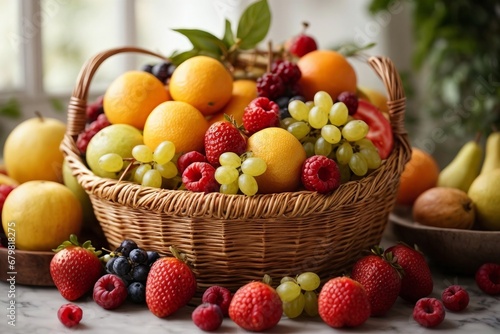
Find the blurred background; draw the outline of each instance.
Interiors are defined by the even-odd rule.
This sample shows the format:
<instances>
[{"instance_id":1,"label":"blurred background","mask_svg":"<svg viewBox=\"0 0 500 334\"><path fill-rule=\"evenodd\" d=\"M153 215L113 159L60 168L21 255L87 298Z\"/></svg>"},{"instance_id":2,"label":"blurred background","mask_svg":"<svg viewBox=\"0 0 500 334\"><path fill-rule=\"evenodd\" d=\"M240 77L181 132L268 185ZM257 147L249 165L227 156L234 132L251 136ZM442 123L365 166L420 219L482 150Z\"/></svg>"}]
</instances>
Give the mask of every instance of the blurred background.
<instances>
[{"instance_id":1,"label":"blurred background","mask_svg":"<svg viewBox=\"0 0 500 334\"><path fill-rule=\"evenodd\" d=\"M499 125L500 115L500 37L500 5L498 0L483 0L474 2L463 0L391 0L268 0L272 15L271 28L262 47L269 41L278 44L301 32L303 21L310 23L307 33L315 37L320 47L335 49L348 44L361 48L374 42L374 46L364 51L367 55L383 55L392 58L403 80L408 100L406 118L406 125L412 144L434 155L443 167L464 142L473 138L477 132L489 132L493 124ZM44 115L65 120L67 104L80 70L87 59L101 51L125 45L139 46L167 56L176 50L185 51L191 46L188 40L171 29L178 28L194 28L206 30L217 36L223 35L225 18L235 25L244 9L254 1L246 0L0 0L0 148L12 128L22 120L33 117L36 110ZM113 79L126 70L137 69L155 59L127 54L116 56L102 64L91 83L90 100L102 94ZM384 91L385 87L369 67L361 61L353 59L360 85Z\"/></svg>"}]
</instances>

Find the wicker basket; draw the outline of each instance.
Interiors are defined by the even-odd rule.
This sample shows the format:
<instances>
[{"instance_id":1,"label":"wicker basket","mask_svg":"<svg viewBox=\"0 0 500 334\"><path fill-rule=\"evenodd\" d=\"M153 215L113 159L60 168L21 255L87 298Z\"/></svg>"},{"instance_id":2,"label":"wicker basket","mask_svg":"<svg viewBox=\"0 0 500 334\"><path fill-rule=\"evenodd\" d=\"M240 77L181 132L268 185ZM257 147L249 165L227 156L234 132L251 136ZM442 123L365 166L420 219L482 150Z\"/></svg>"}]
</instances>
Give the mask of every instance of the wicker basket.
<instances>
[{"instance_id":1,"label":"wicker basket","mask_svg":"<svg viewBox=\"0 0 500 334\"><path fill-rule=\"evenodd\" d=\"M72 172L90 197L95 213L110 247L116 247L125 238L135 239L139 246L169 255L169 246L174 245L185 254L197 278L199 290L217 284L233 290L252 280L259 280L267 273L277 281L283 276L308 271L317 272L323 280L347 271L364 250L379 243L393 207L401 173L410 155L411 150L404 127L405 96L399 76L390 59L373 56L367 61L384 83L390 98L389 106L395 142L393 152L380 168L358 181L350 181L328 195L305 191L258 195L253 197L149 188L129 182L98 177L91 172L83 160L75 143L77 135L84 130L86 119L85 112L87 96L92 77L102 62L115 54L130 52L162 57L152 52L137 48L127 47L105 51L90 59L83 67L79 76L68 107L67 132L61 147Z\"/></svg>"}]
</instances>

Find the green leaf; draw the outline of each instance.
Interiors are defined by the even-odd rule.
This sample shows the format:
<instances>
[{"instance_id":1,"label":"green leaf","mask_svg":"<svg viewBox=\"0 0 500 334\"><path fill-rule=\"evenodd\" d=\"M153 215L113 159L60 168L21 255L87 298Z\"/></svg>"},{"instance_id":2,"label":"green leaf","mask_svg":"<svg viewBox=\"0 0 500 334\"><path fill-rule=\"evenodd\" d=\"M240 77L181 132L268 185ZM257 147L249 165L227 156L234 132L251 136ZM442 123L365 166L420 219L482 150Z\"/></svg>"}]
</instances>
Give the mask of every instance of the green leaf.
<instances>
[{"instance_id":1,"label":"green leaf","mask_svg":"<svg viewBox=\"0 0 500 334\"><path fill-rule=\"evenodd\" d=\"M200 51L197 49L191 49L191 50L183 52L177 53L179 52L175 52L168 58L171 60L173 64L178 65L182 63L184 61L192 57L196 56L200 54Z\"/></svg>"},{"instance_id":2,"label":"green leaf","mask_svg":"<svg viewBox=\"0 0 500 334\"><path fill-rule=\"evenodd\" d=\"M269 30L271 22L271 12L267 0L260 0L247 7L240 18L238 25L236 37L240 40L240 49L246 50L254 48L255 46L265 38Z\"/></svg>"},{"instance_id":3,"label":"green leaf","mask_svg":"<svg viewBox=\"0 0 500 334\"><path fill-rule=\"evenodd\" d=\"M4 105L0 106L0 116L4 116L12 118L17 118L21 116L21 109L19 101L14 98L10 98Z\"/></svg>"},{"instance_id":4,"label":"green leaf","mask_svg":"<svg viewBox=\"0 0 500 334\"><path fill-rule=\"evenodd\" d=\"M224 35L222 40L227 48L229 49L235 42L234 35L232 30L231 23L230 21L226 19L225 22L225 30Z\"/></svg>"},{"instance_id":5,"label":"green leaf","mask_svg":"<svg viewBox=\"0 0 500 334\"><path fill-rule=\"evenodd\" d=\"M218 55L219 56L227 52L227 49L223 41L218 38L212 34L208 32L202 30L196 29L173 29L173 30L182 34L187 37L192 44L194 49L202 50L210 54Z\"/></svg>"}]
</instances>

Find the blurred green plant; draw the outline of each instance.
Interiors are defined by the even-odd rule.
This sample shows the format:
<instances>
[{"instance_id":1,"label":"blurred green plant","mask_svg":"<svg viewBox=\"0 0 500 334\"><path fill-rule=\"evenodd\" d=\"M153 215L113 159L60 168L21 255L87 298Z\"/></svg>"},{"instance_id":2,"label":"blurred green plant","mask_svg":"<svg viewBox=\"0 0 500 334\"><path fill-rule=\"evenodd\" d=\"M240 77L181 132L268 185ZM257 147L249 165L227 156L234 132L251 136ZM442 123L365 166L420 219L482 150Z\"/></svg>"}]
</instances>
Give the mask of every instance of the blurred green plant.
<instances>
[{"instance_id":1,"label":"blurred green plant","mask_svg":"<svg viewBox=\"0 0 500 334\"><path fill-rule=\"evenodd\" d=\"M413 51L413 63L415 70L426 70L428 77L426 83L425 99L421 110L427 110L436 122L448 133L457 137L470 136L478 132L489 133L493 126L500 127L500 37L500 2L496 0L471 1L467 0L404 0L411 8L411 12L415 47ZM386 10L398 0L372 0L369 4L369 11L373 14Z\"/></svg>"}]
</instances>

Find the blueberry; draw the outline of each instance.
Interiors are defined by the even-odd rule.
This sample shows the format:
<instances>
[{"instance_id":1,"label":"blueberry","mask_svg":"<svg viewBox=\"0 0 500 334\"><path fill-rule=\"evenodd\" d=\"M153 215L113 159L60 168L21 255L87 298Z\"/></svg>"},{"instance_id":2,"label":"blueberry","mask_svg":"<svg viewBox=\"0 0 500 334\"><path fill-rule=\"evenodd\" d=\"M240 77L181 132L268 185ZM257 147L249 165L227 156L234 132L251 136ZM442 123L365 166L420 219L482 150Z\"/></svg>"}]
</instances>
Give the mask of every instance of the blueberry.
<instances>
[{"instance_id":1,"label":"blueberry","mask_svg":"<svg viewBox=\"0 0 500 334\"><path fill-rule=\"evenodd\" d=\"M169 62L162 62L153 66L151 73L161 81L162 83L166 83L167 81L171 76L175 67Z\"/></svg>"},{"instance_id":2,"label":"blueberry","mask_svg":"<svg viewBox=\"0 0 500 334\"><path fill-rule=\"evenodd\" d=\"M123 256L120 256L116 258L115 259L112 266L115 274L122 277L125 277L130 273L131 269L131 265L127 257Z\"/></svg>"},{"instance_id":3,"label":"blueberry","mask_svg":"<svg viewBox=\"0 0 500 334\"><path fill-rule=\"evenodd\" d=\"M127 289L128 291L128 296L131 301L135 303L144 303L145 301L145 285L139 282L134 282L129 285Z\"/></svg>"},{"instance_id":4,"label":"blueberry","mask_svg":"<svg viewBox=\"0 0 500 334\"><path fill-rule=\"evenodd\" d=\"M106 271L111 274L114 274L113 265L114 262L116 258L115 257L111 257L106 264Z\"/></svg>"},{"instance_id":5,"label":"blueberry","mask_svg":"<svg viewBox=\"0 0 500 334\"><path fill-rule=\"evenodd\" d=\"M132 279L135 281L141 282L145 282L147 278L150 268L150 267L144 264L140 264L140 265L135 266L132 271Z\"/></svg>"},{"instance_id":6,"label":"blueberry","mask_svg":"<svg viewBox=\"0 0 500 334\"><path fill-rule=\"evenodd\" d=\"M154 251L147 251L148 261L147 259L147 264L149 265L153 264L156 260L160 258L160 256L158 252Z\"/></svg>"},{"instance_id":7,"label":"blueberry","mask_svg":"<svg viewBox=\"0 0 500 334\"><path fill-rule=\"evenodd\" d=\"M282 96L278 98L277 98L275 102L277 103L280 109L287 108L288 106L289 101L289 97L287 96Z\"/></svg>"},{"instance_id":8,"label":"blueberry","mask_svg":"<svg viewBox=\"0 0 500 334\"><path fill-rule=\"evenodd\" d=\"M122 242L119 247L119 250L123 256L128 257L131 251L134 249L138 248L137 244L132 240L127 239L123 241Z\"/></svg>"},{"instance_id":9,"label":"blueberry","mask_svg":"<svg viewBox=\"0 0 500 334\"><path fill-rule=\"evenodd\" d=\"M148 255L146 251L140 248L136 248L131 251L129 255L129 259L135 264L143 264L147 263L148 259Z\"/></svg>"}]
</instances>

